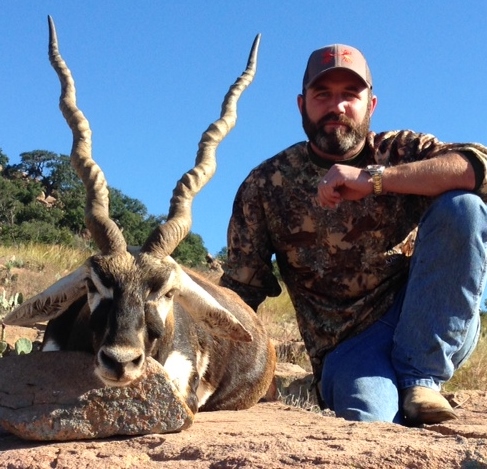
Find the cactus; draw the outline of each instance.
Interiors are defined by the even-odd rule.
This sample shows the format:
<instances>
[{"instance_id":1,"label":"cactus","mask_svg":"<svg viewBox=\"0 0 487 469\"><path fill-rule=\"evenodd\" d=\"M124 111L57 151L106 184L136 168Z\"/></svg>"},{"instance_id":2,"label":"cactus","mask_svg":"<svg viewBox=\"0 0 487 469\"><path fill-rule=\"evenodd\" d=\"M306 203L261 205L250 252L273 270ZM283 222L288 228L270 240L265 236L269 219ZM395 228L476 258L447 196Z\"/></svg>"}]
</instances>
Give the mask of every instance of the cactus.
<instances>
[{"instance_id":1,"label":"cactus","mask_svg":"<svg viewBox=\"0 0 487 469\"><path fill-rule=\"evenodd\" d=\"M15 307L22 303L23 299L22 293L17 293L8 299L4 290L0 296L0 317L4 315ZM31 352L33 348L32 342L26 338L19 338L14 345L14 352L18 355L27 354ZM5 339L6 331L5 323L1 322L0 347L0 358L4 356L6 353L10 353L9 346Z\"/></svg>"},{"instance_id":2,"label":"cactus","mask_svg":"<svg viewBox=\"0 0 487 469\"><path fill-rule=\"evenodd\" d=\"M27 354L31 352L33 347L32 343L29 339L25 338L21 338L16 341L15 346L15 351L17 355Z\"/></svg>"},{"instance_id":3,"label":"cactus","mask_svg":"<svg viewBox=\"0 0 487 469\"><path fill-rule=\"evenodd\" d=\"M6 341L5 340L5 326L2 322L1 327L0 347L0 357L3 357L3 355L6 351L8 347L8 345Z\"/></svg>"},{"instance_id":4,"label":"cactus","mask_svg":"<svg viewBox=\"0 0 487 469\"><path fill-rule=\"evenodd\" d=\"M6 291L4 289L0 295L0 317L4 316L18 305L22 304L23 300L23 295L20 293L15 293L12 297L7 297Z\"/></svg>"}]
</instances>

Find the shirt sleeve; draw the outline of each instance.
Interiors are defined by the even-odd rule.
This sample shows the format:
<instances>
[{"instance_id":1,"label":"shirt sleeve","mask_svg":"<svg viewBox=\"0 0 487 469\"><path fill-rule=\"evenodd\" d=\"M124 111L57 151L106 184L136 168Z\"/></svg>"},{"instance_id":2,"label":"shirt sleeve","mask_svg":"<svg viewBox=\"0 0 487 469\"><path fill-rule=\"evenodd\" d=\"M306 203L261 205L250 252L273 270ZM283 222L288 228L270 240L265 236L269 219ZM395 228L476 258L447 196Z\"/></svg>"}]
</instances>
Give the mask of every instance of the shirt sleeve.
<instances>
[{"instance_id":1,"label":"shirt sleeve","mask_svg":"<svg viewBox=\"0 0 487 469\"><path fill-rule=\"evenodd\" d=\"M233 206L233 210L228 229L228 259L224 266L224 274L219 283L233 290L242 297L245 302L255 310L262 301L268 296L279 296L281 288L277 279L273 273L272 258L274 251L267 227L264 207L260 199L258 183L258 177L252 172L238 190Z\"/></svg>"},{"instance_id":2,"label":"shirt sleeve","mask_svg":"<svg viewBox=\"0 0 487 469\"><path fill-rule=\"evenodd\" d=\"M443 143L431 134L426 134L416 133L412 131L395 131L378 134L375 139L374 145L376 149L376 159L380 164L393 165L428 159L445 155L450 152L454 152L462 154L470 161L474 170L476 179L476 183L474 191L485 200L487 199L487 147L477 143Z\"/></svg>"}]
</instances>

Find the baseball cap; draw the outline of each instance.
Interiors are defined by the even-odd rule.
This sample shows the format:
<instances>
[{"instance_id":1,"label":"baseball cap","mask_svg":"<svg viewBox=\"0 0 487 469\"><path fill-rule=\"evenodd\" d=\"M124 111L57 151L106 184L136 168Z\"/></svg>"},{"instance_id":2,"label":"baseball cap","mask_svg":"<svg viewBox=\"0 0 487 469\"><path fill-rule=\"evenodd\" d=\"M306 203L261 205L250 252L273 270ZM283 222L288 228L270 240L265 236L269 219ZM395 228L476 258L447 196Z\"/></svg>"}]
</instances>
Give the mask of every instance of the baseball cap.
<instances>
[{"instance_id":1,"label":"baseball cap","mask_svg":"<svg viewBox=\"0 0 487 469\"><path fill-rule=\"evenodd\" d=\"M372 79L370 71L365 58L359 50L351 46L340 44L332 44L314 51L310 56L307 65L303 79L303 91L307 89L315 80L326 72L332 69L347 69L353 72L359 76L369 88L372 88Z\"/></svg>"}]
</instances>

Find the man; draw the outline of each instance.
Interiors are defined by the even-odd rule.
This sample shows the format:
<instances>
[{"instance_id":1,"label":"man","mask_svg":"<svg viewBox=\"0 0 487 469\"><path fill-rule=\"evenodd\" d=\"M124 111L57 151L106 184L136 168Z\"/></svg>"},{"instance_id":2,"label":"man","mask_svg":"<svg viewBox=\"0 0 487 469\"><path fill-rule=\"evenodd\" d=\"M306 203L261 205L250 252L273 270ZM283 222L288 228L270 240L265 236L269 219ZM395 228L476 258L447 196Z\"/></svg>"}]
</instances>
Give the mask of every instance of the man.
<instances>
[{"instance_id":1,"label":"man","mask_svg":"<svg viewBox=\"0 0 487 469\"><path fill-rule=\"evenodd\" d=\"M324 405L346 420L387 421L410 425L441 422L457 416L439 389L472 352L479 338L479 308L485 281L487 229L487 210L483 201L487 196L487 148L478 144L444 144L433 136L406 131L375 133L368 128L378 100L372 92L372 79L366 60L356 48L334 44L313 52L308 60L298 104L308 142L300 142L262 163L249 174L237 193L228 232L228 261L221 283L236 291L254 310L268 296L276 296L282 291L272 271L273 255L295 308L300 331L308 351ZM415 228L419 227L412 256L410 247Z\"/></svg>"}]
</instances>

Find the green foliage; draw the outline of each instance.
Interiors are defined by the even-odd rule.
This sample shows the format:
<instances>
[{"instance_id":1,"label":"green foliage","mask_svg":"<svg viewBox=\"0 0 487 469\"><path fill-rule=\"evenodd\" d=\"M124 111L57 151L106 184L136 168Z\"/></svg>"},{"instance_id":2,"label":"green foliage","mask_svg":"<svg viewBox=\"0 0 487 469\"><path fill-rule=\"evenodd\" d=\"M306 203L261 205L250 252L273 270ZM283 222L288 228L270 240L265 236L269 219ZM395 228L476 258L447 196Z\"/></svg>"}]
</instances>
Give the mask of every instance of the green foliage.
<instances>
[{"instance_id":1,"label":"green foliage","mask_svg":"<svg viewBox=\"0 0 487 469\"><path fill-rule=\"evenodd\" d=\"M70 191L77 190L84 195L84 188L70 162L70 157L65 155L60 155L53 159L46 165L50 172L46 187L49 188L48 193L53 193L57 192L65 195Z\"/></svg>"},{"instance_id":2,"label":"green foliage","mask_svg":"<svg viewBox=\"0 0 487 469\"><path fill-rule=\"evenodd\" d=\"M0 171L4 171L2 170L8 165L9 161L9 160L8 156L4 153L3 152L3 151L0 147L0 167L1 167Z\"/></svg>"},{"instance_id":3,"label":"green foliage","mask_svg":"<svg viewBox=\"0 0 487 469\"><path fill-rule=\"evenodd\" d=\"M29 339L25 338L19 338L16 342L14 347L17 355L21 355L30 353L32 351L33 345L31 341Z\"/></svg>"},{"instance_id":4,"label":"green foliage","mask_svg":"<svg viewBox=\"0 0 487 469\"><path fill-rule=\"evenodd\" d=\"M0 238L3 243L7 245L13 245L30 243L53 244L59 244L69 246L75 246L76 242L74 234L67 229L57 227L48 222L42 221L30 221L24 222L19 225L15 225L8 227L2 229Z\"/></svg>"},{"instance_id":5,"label":"green foliage","mask_svg":"<svg viewBox=\"0 0 487 469\"><path fill-rule=\"evenodd\" d=\"M57 207L47 207L36 201L33 201L23 206L22 208L18 210L16 218L16 224L22 225L25 222L45 222L53 225L57 225L64 215L63 210Z\"/></svg>"},{"instance_id":6,"label":"green foliage","mask_svg":"<svg viewBox=\"0 0 487 469\"><path fill-rule=\"evenodd\" d=\"M203 241L200 235L190 232L181 244L176 249L172 255L175 260L189 267L196 267L204 265L206 262L206 257L207 251L204 246Z\"/></svg>"},{"instance_id":7,"label":"green foliage","mask_svg":"<svg viewBox=\"0 0 487 469\"><path fill-rule=\"evenodd\" d=\"M15 343L13 351L18 355L29 354L33 349L33 344L29 339L25 338L19 338ZM10 353L9 346L5 339L5 326L2 322L1 326L0 349L0 358L4 356L5 354Z\"/></svg>"},{"instance_id":8,"label":"green foliage","mask_svg":"<svg viewBox=\"0 0 487 469\"><path fill-rule=\"evenodd\" d=\"M21 163L18 167L18 169L26 174L30 178L36 180L40 180L46 177L45 169L49 167L49 163L53 161L57 158L57 154L44 150L36 150L29 152L20 153Z\"/></svg>"},{"instance_id":9,"label":"green foliage","mask_svg":"<svg viewBox=\"0 0 487 469\"><path fill-rule=\"evenodd\" d=\"M0 317L3 317L6 313L10 312L13 308L23 303L23 295L20 293L15 293L12 297L8 297L4 289L0 297Z\"/></svg>"},{"instance_id":10,"label":"green foliage","mask_svg":"<svg viewBox=\"0 0 487 469\"><path fill-rule=\"evenodd\" d=\"M226 262L226 261L228 257L228 248L225 246L220 249L220 251L216 254L215 258L219 261L223 263Z\"/></svg>"},{"instance_id":11,"label":"green foliage","mask_svg":"<svg viewBox=\"0 0 487 469\"><path fill-rule=\"evenodd\" d=\"M5 326L2 322L1 327L0 346L0 357L4 357L3 356L6 352L8 348L8 345L5 339Z\"/></svg>"},{"instance_id":12,"label":"green foliage","mask_svg":"<svg viewBox=\"0 0 487 469\"><path fill-rule=\"evenodd\" d=\"M4 317L5 315L23 302L23 295L20 293L16 293L9 297L4 289L0 297L0 319ZM33 345L29 339L25 338L20 338L15 342L14 350L17 355L30 353L32 351ZM0 357L3 357L6 353L10 353L8 344L5 339L5 326L2 321L1 325L0 344Z\"/></svg>"},{"instance_id":13,"label":"green foliage","mask_svg":"<svg viewBox=\"0 0 487 469\"><path fill-rule=\"evenodd\" d=\"M110 216L123 231L126 240L128 244L137 246L143 244L152 230L159 224L153 217L148 218L146 208L141 202L136 199L130 198L117 189L110 188Z\"/></svg>"},{"instance_id":14,"label":"green foliage","mask_svg":"<svg viewBox=\"0 0 487 469\"><path fill-rule=\"evenodd\" d=\"M27 182L29 181L15 179L11 180L0 177L0 226L16 224L18 215L24 208L27 205L34 202L37 195L39 195L42 191L41 185L35 181Z\"/></svg>"},{"instance_id":15,"label":"green foliage","mask_svg":"<svg viewBox=\"0 0 487 469\"><path fill-rule=\"evenodd\" d=\"M7 350L8 346L8 345L6 341L2 339L1 341L0 339L0 357L4 357L3 356Z\"/></svg>"}]
</instances>

